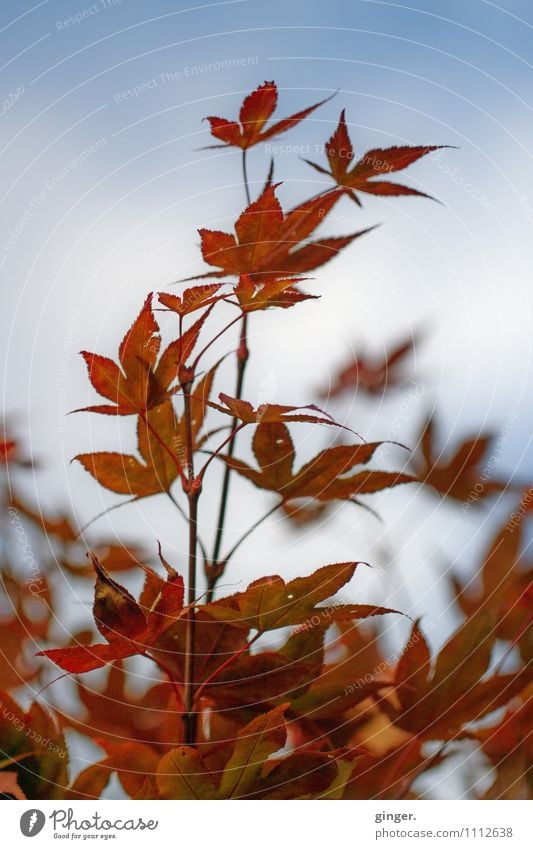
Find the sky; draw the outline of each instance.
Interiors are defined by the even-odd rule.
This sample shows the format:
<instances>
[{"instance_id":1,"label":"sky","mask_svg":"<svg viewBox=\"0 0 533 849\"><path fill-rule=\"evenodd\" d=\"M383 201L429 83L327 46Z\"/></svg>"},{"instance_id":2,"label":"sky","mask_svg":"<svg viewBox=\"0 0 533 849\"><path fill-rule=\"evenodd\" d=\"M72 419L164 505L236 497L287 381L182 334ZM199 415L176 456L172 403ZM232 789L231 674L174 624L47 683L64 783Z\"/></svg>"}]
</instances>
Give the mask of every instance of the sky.
<instances>
[{"instance_id":1,"label":"sky","mask_svg":"<svg viewBox=\"0 0 533 849\"><path fill-rule=\"evenodd\" d=\"M331 403L331 409L367 438L411 440L418 424L434 410L443 451L468 435L487 430L503 433L494 457L495 471L526 480L532 471L531 270L533 235L533 40L533 7L525 0L497 3L480 0L429 0L425 2L250 0L210 3L123 0L16 2L1 3L0 224L2 406L42 467L25 487L43 507L66 504L83 523L118 499L98 486L71 458L82 450L135 450L131 423L66 413L93 400L79 352L83 348L112 356L148 292L170 288L176 280L205 270L198 249L198 227L229 229L245 204L238 154L200 149L211 142L205 115L235 116L243 96L265 80L275 79L280 90L279 115L289 114L335 93L334 97L272 148L260 146L249 155L251 193L260 192L273 152L281 202L291 206L325 186L301 158L318 159L343 107L356 150L400 144L448 145L411 168L405 181L439 200L365 198L363 210L343 199L322 231L334 236L381 224L317 274L309 289L322 298L282 314L258 316L254 324L254 349L245 391L251 401L308 402L355 349L379 353L409 334L419 334L412 392L371 404L358 397L353 405ZM318 529L296 535L278 520L264 527L236 556L228 581L240 586L244 567L251 578L268 570L289 575L352 556L395 568L361 581L362 590L382 601L384 588L413 614L429 610L442 636L443 629L431 592L450 564L474 563L486 544L486 532L505 506L462 516L411 487L368 501L384 515L384 525L361 511L337 510ZM95 527L112 527L125 538L158 539L178 557L185 548L185 529L158 498L114 512ZM228 540L269 505L263 496L246 485L234 487ZM298 451L304 460L325 441L323 432L298 435ZM206 504L215 505L217 477L206 492ZM206 534L212 533L209 509L204 520Z\"/></svg>"},{"instance_id":2,"label":"sky","mask_svg":"<svg viewBox=\"0 0 533 849\"><path fill-rule=\"evenodd\" d=\"M203 271L196 230L203 226L229 230L245 203L238 153L200 149L210 143L206 114L234 116L244 95L265 80L275 79L280 89L280 116L337 92L333 98L272 148L260 145L250 156L251 193L259 193L273 152L283 205L292 205L324 186L302 158L318 159L343 107L356 150L401 143L449 145L413 167L406 181L439 200L365 198L363 210L343 200L322 231L335 236L377 224L381 225L317 274L310 288L322 298L287 313L257 317L247 393L251 401L310 401L354 349L379 353L410 333L421 334L414 371L423 391L408 398L409 416L398 417L398 398L370 405L359 398L349 413L352 426L369 439L392 435L411 440L413 424L436 409L442 450L473 432L505 430L496 465L507 474L530 475L532 394L530 277L533 213L531 100L533 12L527 2L349 2L308 3L249 0L201 4L100 0L94 3L45 1L37 4L4 2L0 11L2 58L0 248L3 294L1 320L3 406L43 465L35 480L35 495L43 506L67 502L82 522L117 500L69 460L82 450L134 450L131 423L66 413L92 398L79 352L82 348L112 355L148 292L166 288L182 277ZM317 559L341 557L356 535L363 551L387 558L400 537L406 550L451 559L483 547L481 530L490 517L460 521L430 501L422 532L412 532L421 504L419 493L403 490L379 500L393 528L374 526L367 516L339 512L318 533ZM180 552L182 544L166 506L157 500L113 514L114 528L162 538ZM264 546L274 538L280 554L290 560L303 541L277 522L240 553L253 572L265 569ZM265 503L247 487L235 491L236 530ZM323 433L297 437L304 458L322 442ZM217 479L205 499L216 497Z\"/></svg>"}]
</instances>

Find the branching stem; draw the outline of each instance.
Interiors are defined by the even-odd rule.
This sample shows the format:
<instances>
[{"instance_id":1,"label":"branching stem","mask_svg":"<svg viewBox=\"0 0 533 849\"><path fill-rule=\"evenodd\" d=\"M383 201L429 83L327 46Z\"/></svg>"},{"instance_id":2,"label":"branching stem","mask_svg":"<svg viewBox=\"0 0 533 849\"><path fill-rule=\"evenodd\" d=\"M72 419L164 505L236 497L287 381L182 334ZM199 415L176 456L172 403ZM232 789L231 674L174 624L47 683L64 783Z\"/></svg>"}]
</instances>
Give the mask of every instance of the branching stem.
<instances>
[{"instance_id":1,"label":"branching stem","mask_svg":"<svg viewBox=\"0 0 533 849\"><path fill-rule=\"evenodd\" d=\"M184 672L184 703L185 713L184 717L185 741L187 745L194 745L196 741L196 734L197 716L194 710L195 625L196 573L198 534L198 501L201 489L199 483L194 475L194 450L190 393L191 383L183 384L184 400L184 410L186 437L187 471L187 480L186 491L189 507L188 576L188 584L187 601L188 609L185 622L186 626Z\"/></svg>"},{"instance_id":2,"label":"branching stem","mask_svg":"<svg viewBox=\"0 0 533 849\"><path fill-rule=\"evenodd\" d=\"M231 468L226 464L223 477L216 535L211 562L212 567L216 567L220 554L228 504ZM237 376L235 396L237 400L241 398L246 367L249 356L247 340L247 314L243 313L242 318L240 341L237 356ZM232 421L232 434L228 446L228 456L232 458L234 449L238 426L238 421L235 417ZM208 589L207 602L212 600L216 584L222 573L218 574L214 573L208 580Z\"/></svg>"}]
</instances>

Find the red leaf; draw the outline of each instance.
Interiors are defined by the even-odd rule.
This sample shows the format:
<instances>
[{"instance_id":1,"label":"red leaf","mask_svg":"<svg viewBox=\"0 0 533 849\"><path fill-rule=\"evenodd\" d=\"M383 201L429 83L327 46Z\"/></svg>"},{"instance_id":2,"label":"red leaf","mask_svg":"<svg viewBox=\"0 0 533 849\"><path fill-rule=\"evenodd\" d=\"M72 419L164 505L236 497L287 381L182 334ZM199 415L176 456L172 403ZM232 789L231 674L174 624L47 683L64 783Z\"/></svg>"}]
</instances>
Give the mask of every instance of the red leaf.
<instances>
[{"instance_id":1,"label":"red leaf","mask_svg":"<svg viewBox=\"0 0 533 849\"><path fill-rule=\"evenodd\" d=\"M94 555L89 554L96 573L95 593L93 609L94 620L98 629L104 638L111 641L117 638L134 639L144 632L146 625L146 619L140 607L128 591L110 577Z\"/></svg>"},{"instance_id":2,"label":"red leaf","mask_svg":"<svg viewBox=\"0 0 533 849\"><path fill-rule=\"evenodd\" d=\"M210 305L224 296L217 294L222 284L216 284L197 286L186 289L181 297L171 294L163 293L159 293L159 301L170 310L183 317L192 313L199 309Z\"/></svg>"},{"instance_id":3,"label":"red leaf","mask_svg":"<svg viewBox=\"0 0 533 849\"><path fill-rule=\"evenodd\" d=\"M341 238L325 239L315 243L302 244L319 225L342 195L343 190L334 190L304 203L284 215L275 194L276 185L268 185L258 199L247 207L235 224L236 236L218 231L200 230L202 254L208 264L219 269L210 276L237 275L249 275L253 283L265 283L312 270L325 263L344 247L368 230L357 232Z\"/></svg>"},{"instance_id":4,"label":"red leaf","mask_svg":"<svg viewBox=\"0 0 533 849\"><path fill-rule=\"evenodd\" d=\"M487 462L493 439L492 435L482 434L466 440L458 447L449 459L442 460L435 444L435 426L434 421L429 419L419 440L421 456L415 457L415 471L421 480L440 494L458 501L473 503L506 489L507 483L496 478L481 481L484 464Z\"/></svg>"},{"instance_id":5,"label":"red leaf","mask_svg":"<svg viewBox=\"0 0 533 849\"><path fill-rule=\"evenodd\" d=\"M413 336L394 348L380 360L362 355L357 355L345 366L338 372L331 385L320 392L320 397L325 398L335 397L345 392L350 392L354 393L361 390L369 394L380 394L405 382L406 377L403 371L404 361L412 355L417 339Z\"/></svg>"},{"instance_id":6,"label":"red leaf","mask_svg":"<svg viewBox=\"0 0 533 849\"><path fill-rule=\"evenodd\" d=\"M98 452L90 454L80 454L75 457L83 466L102 486L116 493L141 498L168 491L177 477L183 474L181 461L172 446L177 446L181 437L182 427L169 400L157 407L148 411L145 417L140 417L138 424L138 446L143 463L133 456L109 452Z\"/></svg>"},{"instance_id":7,"label":"red leaf","mask_svg":"<svg viewBox=\"0 0 533 849\"><path fill-rule=\"evenodd\" d=\"M235 457L221 456L227 465L254 483L258 487L278 492L284 501L302 498L313 498L323 501L338 499L347 500L360 493L371 493L399 484L418 481L415 477L402 473L373 470L357 473L349 477L342 477L355 466L368 463L381 443L365 443L357 445L335 446L321 452L298 471L293 472L294 448L290 434L282 420L262 421L256 429L253 440L253 450L261 468L256 470Z\"/></svg>"},{"instance_id":8,"label":"red leaf","mask_svg":"<svg viewBox=\"0 0 533 849\"><path fill-rule=\"evenodd\" d=\"M238 147L244 150L286 131L297 124L330 99L331 96L272 125L266 129L265 125L277 106L277 88L274 82L265 82L246 97L240 109L239 118L239 123L210 115L207 119L210 123L212 135L226 145Z\"/></svg>"},{"instance_id":9,"label":"red leaf","mask_svg":"<svg viewBox=\"0 0 533 849\"><path fill-rule=\"evenodd\" d=\"M175 624L186 610L183 606L184 590L183 579L169 566L167 581L163 581L154 572L148 571L150 581L149 590L143 593L143 602L150 598L150 605L145 612L125 588L110 578L94 555L90 555L97 575L93 611L97 628L110 643L45 650L38 653L47 657L67 672L81 673L96 669L116 660L137 654L146 654L163 632Z\"/></svg>"},{"instance_id":10,"label":"red leaf","mask_svg":"<svg viewBox=\"0 0 533 849\"><path fill-rule=\"evenodd\" d=\"M339 186L344 187L350 196L360 205L356 192L363 192L376 195L416 195L430 197L423 192L400 184L384 181L372 181L371 178L381 174L395 172L404 169L428 153L447 146L402 146L370 150L359 160L353 164L354 154L353 147L347 129L344 109L341 113L338 126L326 145L325 150L330 168L329 172L321 166L308 160L304 160L321 173L331 176Z\"/></svg>"}]
</instances>

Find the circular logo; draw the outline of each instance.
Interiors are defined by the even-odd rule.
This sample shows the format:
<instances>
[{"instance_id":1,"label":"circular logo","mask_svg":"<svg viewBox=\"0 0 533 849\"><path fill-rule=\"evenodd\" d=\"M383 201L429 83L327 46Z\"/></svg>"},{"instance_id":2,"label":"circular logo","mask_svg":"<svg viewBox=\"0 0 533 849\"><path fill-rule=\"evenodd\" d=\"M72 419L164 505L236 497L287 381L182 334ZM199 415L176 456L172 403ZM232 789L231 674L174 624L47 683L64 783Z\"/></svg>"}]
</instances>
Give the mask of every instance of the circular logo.
<instances>
[{"instance_id":1,"label":"circular logo","mask_svg":"<svg viewBox=\"0 0 533 849\"><path fill-rule=\"evenodd\" d=\"M23 835L27 837L33 837L40 833L45 824L46 818L44 813L37 809L32 809L23 813L20 819L20 829Z\"/></svg>"}]
</instances>

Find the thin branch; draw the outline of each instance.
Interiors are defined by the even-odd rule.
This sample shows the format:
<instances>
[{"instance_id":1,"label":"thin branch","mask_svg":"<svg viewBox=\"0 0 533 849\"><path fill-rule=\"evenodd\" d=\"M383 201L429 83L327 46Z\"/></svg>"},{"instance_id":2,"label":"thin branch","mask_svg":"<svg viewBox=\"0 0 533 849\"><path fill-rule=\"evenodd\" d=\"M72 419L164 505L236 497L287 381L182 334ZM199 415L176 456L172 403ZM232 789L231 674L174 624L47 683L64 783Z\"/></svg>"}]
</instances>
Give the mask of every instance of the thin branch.
<instances>
[{"instance_id":1,"label":"thin branch","mask_svg":"<svg viewBox=\"0 0 533 849\"><path fill-rule=\"evenodd\" d=\"M247 150L243 148L242 155L242 165L243 179L246 196L248 207L251 203L251 198L250 194L248 178L247 173Z\"/></svg>"},{"instance_id":2,"label":"thin branch","mask_svg":"<svg viewBox=\"0 0 533 849\"><path fill-rule=\"evenodd\" d=\"M200 493L200 488L194 474L194 447L192 425L192 417L190 391L191 386L189 382L183 386L184 396L184 414L186 429L187 475L186 489L189 505L188 582L188 595L187 599L188 609L186 617L186 638L184 666L184 700L185 714L184 718L185 736L186 745L194 745L196 740L197 715L194 709L195 624L196 580L196 565L198 538L197 530L198 518L198 500Z\"/></svg>"},{"instance_id":3,"label":"thin branch","mask_svg":"<svg viewBox=\"0 0 533 849\"><path fill-rule=\"evenodd\" d=\"M176 508L185 521L188 523L188 516L185 510L184 510L169 490L166 493L172 503ZM207 550L201 539L198 537L197 541L203 557L207 563L208 557Z\"/></svg>"},{"instance_id":4,"label":"thin branch","mask_svg":"<svg viewBox=\"0 0 533 849\"><path fill-rule=\"evenodd\" d=\"M226 464L223 477L219 512L217 524L217 529L211 562L212 567L217 565L220 553L227 509L228 503L229 489L231 470L230 466ZM237 354L237 376L235 398L241 399L246 367L249 356L247 341L247 322L248 316L244 312L242 319L240 342ZM232 429L233 433L228 446L228 457L233 457L238 418L232 418ZM213 595L216 584L222 572L215 574L208 580L208 602L212 600Z\"/></svg>"},{"instance_id":5,"label":"thin branch","mask_svg":"<svg viewBox=\"0 0 533 849\"><path fill-rule=\"evenodd\" d=\"M224 570L217 570L218 559L220 555L228 502L231 471L230 467L226 464L223 477L220 504L212 559L210 565L214 570L208 579L208 585L207 602L211 601L217 581L221 576ZM246 367L249 357L247 340L248 318L247 312L242 314L240 341L237 353L237 376L235 397L241 399ZM245 190L248 206L251 202L247 171L247 151L243 148L242 157L242 169ZM232 458L236 436L234 432L228 446L228 456ZM236 429L238 420L234 418L232 424L232 431Z\"/></svg>"}]
</instances>

